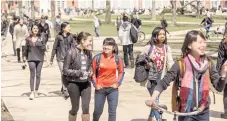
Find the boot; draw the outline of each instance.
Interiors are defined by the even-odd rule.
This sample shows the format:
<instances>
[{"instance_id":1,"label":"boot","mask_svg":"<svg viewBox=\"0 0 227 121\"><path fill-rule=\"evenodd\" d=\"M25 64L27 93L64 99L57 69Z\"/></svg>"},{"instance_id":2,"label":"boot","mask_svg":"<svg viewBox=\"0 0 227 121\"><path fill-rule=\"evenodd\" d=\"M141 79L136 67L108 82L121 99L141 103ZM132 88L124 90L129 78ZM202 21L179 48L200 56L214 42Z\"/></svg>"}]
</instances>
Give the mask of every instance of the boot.
<instances>
[{"instance_id":1,"label":"boot","mask_svg":"<svg viewBox=\"0 0 227 121\"><path fill-rule=\"evenodd\" d=\"M225 109L225 111L222 115L221 113L221 118L226 119L227 119L227 109Z\"/></svg>"},{"instance_id":2,"label":"boot","mask_svg":"<svg viewBox=\"0 0 227 121\"><path fill-rule=\"evenodd\" d=\"M18 63L21 63L20 52L20 48L17 48L16 51L17 51L17 55Z\"/></svg>"},{"instance_id":3,"label":"boot","mask_svg":"<svg viewBox=\"0 0 227 121\"><path fill-rule=\"evenodd\" d=\"M146 121L154 121L153 118L154 117L148 117L148 120Z\"/></svg>"},{"instance_id":4,"label":"boot","mask_svg":"<svg viewBox=\"0 0 227 121\"><path fill-rule=\"evenodd\" d=\"M69 113L69 121L76 121L77 117L77 115L73 116Z\"/></svg>"},{"instance_id":5,"label":"boot","mask_svg":"<svg viewBox=\"0 0 227 121\"><path fill-rule=\"evenodd\" d=\"M131 62L131 68L134 68L134 60L129 61Z\"/></svg>"},{"instance_id":6,"label":"boot","mask_svg":"<svg viewBox=\"0 0 227 121\"><path fill-rule=\"evenodd\" d=\"M82 114L82 121L90 121L90 114Z\"/></svg>"}]
</instances>

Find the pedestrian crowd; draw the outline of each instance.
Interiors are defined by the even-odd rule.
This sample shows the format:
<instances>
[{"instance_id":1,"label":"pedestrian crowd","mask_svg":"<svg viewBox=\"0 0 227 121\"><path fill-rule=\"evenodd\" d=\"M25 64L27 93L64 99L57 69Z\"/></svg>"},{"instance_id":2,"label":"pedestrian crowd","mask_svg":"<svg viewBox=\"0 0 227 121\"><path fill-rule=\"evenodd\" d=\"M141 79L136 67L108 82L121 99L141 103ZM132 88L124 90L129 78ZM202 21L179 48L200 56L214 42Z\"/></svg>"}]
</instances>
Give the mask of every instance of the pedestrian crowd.
<instances>
[{"instance_id":1,"label":"pedestrian crowd","mask_svg":"<svg viewBox=\"0 0 227 121\"><path fill-rule=\"evenodd\" d=\"M47 16L41 16L40 20L31 20L25 17L14 17L13 21L10 25L6 18L2 17L1 25L2 57L6 57L4 46L5 38L7 34L7 29L9 25L9 32L12 36L13 50L14 54L17 58L18 63L27 63L30 71L30 89L31 93L28 99L33 100L39 97L38 91L41 80L41 72L45 58L49 67L53 64L55 56L61 75L61 79L62 85L60 90L66 100L69 98L72 106L69 112L68 121L77 121L78 112L80 105L80 97L81 99L82 114L81 116L83 121L90 121L89 107L91 98L91 92L92 86L95 88L94 101L93 121L99 121L102 114L106 99L108 103L108 112L109 114L108 121L117 121L116 115L119 97L119 89L124 79L125 68L130 68L135 69L134 80L142 86L146 87L151 97L146 103L147 106L151 107L159 103L159 99L160 95L170 84L173 81L172 105L173 111L188 113L197 110L202 111L198 114L193 116L179 116L179 121L209 121L209 106L211 102L209 95L210 84L219 92L224 91L223 97L224 109L224 113L220 116L227 120L227 61L227 33L225 33L219 46L217 64L215 65L211 59L205 52L207 46L206 37L202 32L194 30L187 32L181 49L182 53L181 58L176 61L173 60L171 48L168 44L167 29L168 24L163 16L161 22L161 26L157 27L152 31L151 38L140 54L134 61L133 48L134 44L138 41L138 34L133 30L140 31L142 23L139 18L132 16L130 21L129 16L123 15L118 17L115 23L119 38L123 46L123 60L118 54L118 46L115 39L106 37L103 41L103 51L96 55L92 55L92 45L93 37L91 33L83 32L76 34L70 31L70 23L62 21L60 16L56 16L56 20L52 23L49 21ZM50 32L50 28L54 28L55 32L55 39L50 58L47 54L48 48L47 44L51 37ZM151 109L147 120L150 121L160 119L159 111ZM100 20L94 14L94 25L96 36L100 37L99 28L101 24ZM207 24L206 28L210 28Z\"/></svg>"}]
</instances>

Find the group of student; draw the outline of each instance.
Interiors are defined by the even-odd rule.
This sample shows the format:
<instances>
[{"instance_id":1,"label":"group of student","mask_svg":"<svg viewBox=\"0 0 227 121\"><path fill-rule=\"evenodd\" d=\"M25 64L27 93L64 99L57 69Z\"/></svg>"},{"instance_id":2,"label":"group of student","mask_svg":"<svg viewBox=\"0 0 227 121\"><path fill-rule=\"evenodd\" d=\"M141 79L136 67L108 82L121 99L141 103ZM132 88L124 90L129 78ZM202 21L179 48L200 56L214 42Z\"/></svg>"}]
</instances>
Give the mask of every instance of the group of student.
<instances>
[{"instance_id":1,"label":"group of student","mask_svg":"<svg viewBox=\"0 0 227 121\"><path fill-rule=\"evenodd\" d=\"M93 37L90 33L85 32L81 32L77 35L72 34L70 31L70 24L67 22L62 22L60 28L62 29L56 35L51 55L50 64L53 64L53 60L56 54L57 61L61 74L62 86L61 90L65 99L70 98L72 107L69 113L68 121L77 121L80 97L82 104L82 114L81 116L83 121L89 121L90 119L89 107L91 98L91 85L95 87L93 121L99 121L101 115L103 111L106 98L108 102L108 112L109 114L108 121L116 121L116 115L119 93L118 89L124 79L124 68L129 67L128 56L129 53L131 68L134 68L133 45L129 32L131 27L134 27L130 23L127 16L123 16L123 23L120 25L118 34L123 46L124 59L122 60L118 55L118 46L113 38L107 38L103 40L103 49L102 53L93 56L91 48ZM162 27L157 27L153 30L151 39L141 54L148 57L149 61L143 64L148 70L155 65L158 72L156 79L154 80L148 78L145 82L148 90L151 96L151 100L147 101L147 106L152 106L159 101L159 97L163 90L167 89L167 88L173 80L178 85L179 95L178 106L176 110L180 112L191 112L196 109L202 111L198 115L192 116L180 116L178 121L209 121L209 107L210 103L209 92L209 83L212 83L215 89L220 92L224 89L224 99L223 97L225 112L221 115L222 119L227 117L227 86L226 82L227 66L226 57L227 59L227 34L225 35L219 47L217 66L214 65L209 57L205 54L206 46L206 37L199 31L193 30L188 32L185 37L181 51L182 51L181 64L177 61L174 63L170 47L167 43L166 30ZM30 69L30 83L31 93L29 97L32 100L39 97L38 92L40 82L42 66L43 65L47 42L49 37L49 32L42 32L42 29L39 24L35 23L31 25L30 31L25 39L25 42L23 52L23 61L27 61ZM160 119L159 113L156 111L151 109L148 119L148 121L152 121L155 115L156 120ZM182 65L184 67L183 74L181 69ZM36 79L36 83L34 88L34 79ZM18 62L20 61L18 57Z\"/></svg>"}]
</instances>

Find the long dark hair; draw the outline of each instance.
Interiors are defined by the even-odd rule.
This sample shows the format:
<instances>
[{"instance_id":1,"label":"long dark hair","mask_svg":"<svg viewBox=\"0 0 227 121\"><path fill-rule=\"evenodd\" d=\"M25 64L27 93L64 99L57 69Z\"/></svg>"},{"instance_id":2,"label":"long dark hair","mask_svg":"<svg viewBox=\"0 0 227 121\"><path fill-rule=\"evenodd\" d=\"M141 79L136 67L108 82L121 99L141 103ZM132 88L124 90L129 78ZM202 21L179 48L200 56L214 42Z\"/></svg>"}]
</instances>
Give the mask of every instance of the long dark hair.
<instances>
[{"instance_id":1,"label":"long dark hair","mask_svg":"<svg viewBox=\"0 0 227 121\"><path fill-rule=\"evenodd\" d=\"M77 42L77 44L79 44L83 41L81 40L86 40L89 36L93 36L89 33L85 32L80 32L76 38Z\"/></svg>"},{"instance_id":2,"label":"long dark hair","mask_svg":"<svg viewBox=\"0 0 227 121\"><path fill-rule=\"evenodd\" d=\"M39 37L41 36L41 31L40 33L39 25L35 23L34 22L31 26L30 36L31 38L34 34L32 30L34 26L37 26L38 30L38 32L36 36Z\"/></svg>"},{"instance_id":3,"label":"long dark hair","mask_svg":"<svg viewBox=\"0 0 227 121\"><path fill-rule=\"evenodd\" d=\"M158 44L158 37L161 30L165 30L164 31L166 30L162 27L158 27L154 28L154 30L152 32L151 40L146 44L152 44L153 45ZM163 44L167 44L167 38L165 34L165 39L163 43Z\"/></svg>"},{"instance_id":4,"label":"long dark hair","mask_svg":"<svg viewBox=\"0 0 227 121\"><path fill-rule=\"evenodd\" d=\"M117 55L118 55L118 47L116 43L115 39L111 38L105 38L103 42L103 45L108 45L113 46L113 53Z\"/></svg>"},{"instance_id":5,"label":"long dark hair","mask_svg":"<svg viewBox=\"0 0 227 121\"><path fill-rule=\"evenodd\" d=\"M203 33L199 31L195 30L192 30L188 32L185 37L182 48L181 47L182 55L183 57L187 56L190 52L190 49L187 47L193 42L197 41L197 39L198 35L204 39L205 41L206 39Z\"/></svg>"},{"instance_id":6,"label":"long dark hair","mask_svg":"<svg viewBox=\"0 0 227 121\"><path fill-rule=\"evenodd\" d=\"M69 25L69 22L63 22L61 25L61 32L60 30L59 35L62 35L64 31L65 28L67 28L65 27ZM70 33L67 33L68 36Z\"/></svg>"}]
</instances>

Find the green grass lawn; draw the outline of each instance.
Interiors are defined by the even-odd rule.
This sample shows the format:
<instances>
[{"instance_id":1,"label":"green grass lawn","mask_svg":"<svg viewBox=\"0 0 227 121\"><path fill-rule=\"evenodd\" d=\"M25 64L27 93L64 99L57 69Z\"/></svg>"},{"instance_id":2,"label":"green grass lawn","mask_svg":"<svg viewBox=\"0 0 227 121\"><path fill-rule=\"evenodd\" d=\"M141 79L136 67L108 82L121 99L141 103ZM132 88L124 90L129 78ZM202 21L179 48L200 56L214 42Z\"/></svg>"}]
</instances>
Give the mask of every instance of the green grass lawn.
<instances>
[{"instance_id":1,"label":"green grass lawn","mask_svg":"<svg viewBox=\"0 0 227 121\"><path fill-rule=\"evenodd\" d=\"M71 26L71 32L73 33L77 33L83 31L91 33L91 34L95 35L94 32L93 22L89 21L69 21ZM107 24L103 23L100 29L101 36L117 36L117 31L115 25L114 27L114 23L110 24ZM174 31L185 30L190 29L194 29L198 28L198 25L179 25L175 27L174 27L170 25L169 24L168 29L169 32ZM152 30L156 27L161 25L158 24L144 23L142 26L142 31L146 33L147 34L151 34ZM51 35L53 35L53 29L51 32Z\"/></svg>"},{"instance_id":2,"label":"green grass lawn","mask_svg":"<svg viewBox=\"0 0 227 121\"><path fill-rule=\"evenodd\" d=\"M198 24L202 21L203 17L201 17L197 18L192 16L178 15L176 18L177 22L198 22ZM218 23L222 23L223 21L223 26L226 21L224 18L227 17L227 16L213 16L214 22ZM151 16L147 15L139 15L139 18L142 20L151 20ZM171 15L165 15L165 18L167 21L171 21L172 17ZM111 16L112 20L116 20L116 19L118 15L113 15ZM156 20L160 20L162 17L162 15L157 15L156 18ZM101 19L105 19L105 15L100 15L99 18ZM91 19L92 19L92 15L91 17L88 18ZM81 18L85 18L83 17L78 17Z\"/></svg>"}]
</instances>

